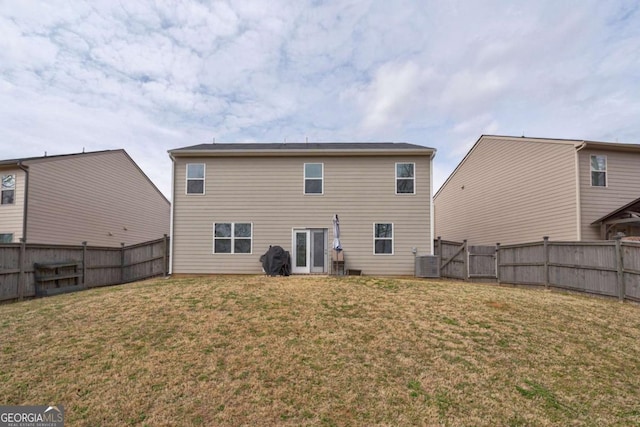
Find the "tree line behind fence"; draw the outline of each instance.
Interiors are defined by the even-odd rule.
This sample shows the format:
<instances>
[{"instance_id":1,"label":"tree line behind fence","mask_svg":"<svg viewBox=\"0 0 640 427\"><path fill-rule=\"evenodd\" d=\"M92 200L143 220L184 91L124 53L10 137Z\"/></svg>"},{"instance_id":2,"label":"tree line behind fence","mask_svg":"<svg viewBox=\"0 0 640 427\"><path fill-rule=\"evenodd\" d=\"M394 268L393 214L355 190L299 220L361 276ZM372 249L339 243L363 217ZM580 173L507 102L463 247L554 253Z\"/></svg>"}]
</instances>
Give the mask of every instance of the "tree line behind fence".
<instances>
[{"instance_id":1,"label":"tree line behind fence","mask_svg":"<svg viewBox=\"0 0 640 427\"><path fill-rule=\"evenodd\" d=\"M482 279L496 279L501 283L532 285L558 288L626 299L640 301L640 242L626 241L619 239L611 241L583 242L571 242L551 241L545 237L542 241L512 245L478 246L469 245L465 242L455 242L437 239L435 243L435 252L440 258L440 276L465 280Z\"/></svg>"},{"instance_id":2,"label":"tree line behind fence","mask_svg":"<svg viewBox=\"0 0 640 427\"><path fill-rule=\"evenodd\" d=\"M39 288L64 287L70 288L75 286L82 288L89 288L126 283L168 274L168 260L169 238L165 235L162 239L118 248L88 246L86 242L78 246L35 244L30 243L0 244L0 301L35 296ZM37 276L43 267L55 271L60 270L59 274L43 279Z\"/></svg>"}]
</instances>

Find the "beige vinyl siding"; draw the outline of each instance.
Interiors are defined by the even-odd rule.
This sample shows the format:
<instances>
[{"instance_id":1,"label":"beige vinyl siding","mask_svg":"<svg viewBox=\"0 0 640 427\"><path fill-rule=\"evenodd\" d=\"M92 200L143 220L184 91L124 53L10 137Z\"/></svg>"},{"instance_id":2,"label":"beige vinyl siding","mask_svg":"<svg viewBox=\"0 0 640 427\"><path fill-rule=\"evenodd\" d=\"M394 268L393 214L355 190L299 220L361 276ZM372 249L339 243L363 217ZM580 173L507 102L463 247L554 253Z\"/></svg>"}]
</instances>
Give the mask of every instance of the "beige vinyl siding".
<instances>
[{"instance_id":1,"label":"beige vinyl siding","mask_svg":"<svg viewBox=\"0 0 640 427\"><path fill-rule=\"evenodd\" d=\"M332 216L338 213L341 226L341 242L344 250L347 269L360 269L365 274L388 275L412 275L414 271L413 247L418 248L418 254L430 254L430 160L428 156L378 156L374 157L270 157L180 158L176 160L174 228L173 273L262 273L259 257L272 245L279 245L291 252L293 228L327 228L329 247L333 239ZM213 254L213 222L253 222L253 254ZM395 162L416 162L416 195L395 195ZM185 196L185 164L199 162L206 163L206 194L202 196ZM373 255L373 226L375 222L394 223L394 255ZM324 163L324 195L304 195L303 163Z\"/></svg>"},{"instance_id":2,"label":"beige vinyl siding","mask_svg":"<svg viewBox=\"0 0 640 427\"><path fill-rule=\"evenodd\" d=\"M40 160L29 162L30 178L27 237L29 242L78 245L85 240L91 245L106 246L119 246L122 242L128 245L159 238L168 233L170 207L167 201L122 150Z\"/></svg>"},{"instance_id":3,"label":"beige vinyl siding","mask_svg":"<svg viewBox=\"0 0 640 427\"><path fill-rule=\"evenodd\" d=\"M13 243L19 242L22 236L23 226L24 205L25 187L25 172L18 168L12 168L10 169L0 169L0 176L12 174L16 176L16 183L14 204L4 205L0 204L0 234L13 234Z\"/></svg>"},{"instance_id":4,"label":"beige vinyl siding","mask_svg":"<svg viewBox=\"0 0 640 427\"><path fill-rule=\"evenodd\" d=\"M436 235L448 240L461 241L466 238L472 244L516 243L541 240L545 235L554 240L577 240L577 215L575 157L575 148L571 143L510 138L482 137L458 168L441 189L434 200Z\"/></svg>"},{"instance_id":5,"label":"beige vinyl siding","mask_svg":"<svg viewBox=\"0 0 640 427\"><path fill-rule=\"evenodd\" d=\"M590 225L596 220L640 197L640 153L584 149L578 152L579 158L582 230L582 240L600 240L600 227ZM598 155L605 155L607 159L607 187L591 187L590 158L591 154Z\"/></svg>"}]
</instances>

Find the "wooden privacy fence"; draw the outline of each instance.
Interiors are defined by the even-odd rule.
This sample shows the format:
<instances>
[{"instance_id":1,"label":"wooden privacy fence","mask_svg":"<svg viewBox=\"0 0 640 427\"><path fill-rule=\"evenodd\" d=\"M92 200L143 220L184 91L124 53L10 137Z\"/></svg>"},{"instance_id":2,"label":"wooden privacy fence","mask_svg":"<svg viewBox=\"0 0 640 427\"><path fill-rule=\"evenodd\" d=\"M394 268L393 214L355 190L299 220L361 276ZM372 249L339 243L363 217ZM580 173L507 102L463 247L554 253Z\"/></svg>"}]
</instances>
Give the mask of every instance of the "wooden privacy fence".
<instances>
[{"instance_id":1,"label":"wooden privacy fence","mask_svg":"<svg viewBox=\"0 0 640 427\"><path fill-rule=\"evenodd\" d=\"M499 282L550 287L614 297L636 301L640 301L640 242L626 241L619 239L611 241L571 242L551 241L545 236L542 241L510 245L480 246L470 246L465 242L450 242L438 238L435 245L436 253L440 257L442 277L470 280L476 278L494 278Z\"/></svg>"},{"instance_id":2,"label":"wooden privacy fence","mask_svg":"<svg viewBox=\"0 0 640 427\"><path fill-rule=\"evenodd\" d=\"M122 244L121 248L87 246L86 242L79 246L34 244L24 242L13 244L0 244L0 301L36 296L37 290L56 290L51 288L66 289L73 285L88 288L126 283L156 276L166 275L168 271L169 240L166 235L161 239L129 246ZM67 267L76 265L75 270L66 270L63 274L44 276L38 276L42 269L55 272L58 267ZM47 293L38 292L38 295Z\"/></svg>"}]
</instances>

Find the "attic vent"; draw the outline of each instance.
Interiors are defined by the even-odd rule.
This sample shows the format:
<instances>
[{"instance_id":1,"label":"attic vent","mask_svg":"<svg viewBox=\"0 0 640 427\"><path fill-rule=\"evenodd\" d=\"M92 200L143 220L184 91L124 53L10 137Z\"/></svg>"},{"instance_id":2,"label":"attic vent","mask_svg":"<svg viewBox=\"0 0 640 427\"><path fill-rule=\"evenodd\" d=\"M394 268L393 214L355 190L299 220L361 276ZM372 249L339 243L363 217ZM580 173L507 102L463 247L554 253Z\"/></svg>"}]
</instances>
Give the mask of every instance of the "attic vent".
<instances>
[{"instance_id":1,"label":"attic vent","mask_svg":"<svg viewBox=\"0 0 640 427\"><path fill-rule=\"evenodd\" d=\"M417 256L415 259L415 276L422 278L436 278L440 277L439 264L439 256L428 255L430 256Z\"/></svg>"}]
</instances>

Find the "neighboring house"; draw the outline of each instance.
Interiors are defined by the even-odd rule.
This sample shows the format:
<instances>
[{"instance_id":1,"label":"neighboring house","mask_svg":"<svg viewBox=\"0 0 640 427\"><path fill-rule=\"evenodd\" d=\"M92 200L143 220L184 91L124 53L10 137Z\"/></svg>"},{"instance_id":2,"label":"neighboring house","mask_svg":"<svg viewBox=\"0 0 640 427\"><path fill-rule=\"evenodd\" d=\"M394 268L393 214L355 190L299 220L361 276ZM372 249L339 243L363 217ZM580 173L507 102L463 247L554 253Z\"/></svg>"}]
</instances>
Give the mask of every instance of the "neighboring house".
<instances>
[{"instance_id":1,"label":"neighboring house","mask_svg":"<svg viewBox=\"0 0 640 427\"><path fill-rule=\"evenodd\" d=\"M594 240L609 239L620 232L626 235L640 235L640 222L628 213L630 203L640 197L640 145L586 141L482 135L435 195L434 199L436 235L448 240L460 241L466 239L473 244L517 243L541 240L544 235L553 240Z\"/></svg>"},{"instance_id":2,"label":"neighboring house","mask_svg":"<svg viewBox=\"0 0 640 427\"><path fill-rule=\"evenodd\" d=\"M361 270L363 274L390 275L414 275L414 256L433 254L432 187L432 161L436 149L405 143L317 143L237 144L205 144L168 151L173 163L171 262L172 273L262 273L259 257L272 245L278 245L291 252L293 273L329 273L333 238L332 217L337 214L340 222L340 237L347 269Z\"/></svg>"},{"instance_id":3,"label":"neighboring house","mask_svg":"<svg viewBox=\"0 0 640 427\"><path fill-rule=\"evenodd\" d=\"M168 201L123 149L93 152L28 158L0 161L0 176L2 180L0 207L0 243L17 243L23 238L30 243L79 245L86 240L89 245L115 247L124 243L128 245L160 238L169 231L170 206Z\"/></svg>"}]
</instances>

